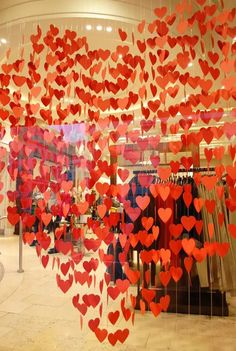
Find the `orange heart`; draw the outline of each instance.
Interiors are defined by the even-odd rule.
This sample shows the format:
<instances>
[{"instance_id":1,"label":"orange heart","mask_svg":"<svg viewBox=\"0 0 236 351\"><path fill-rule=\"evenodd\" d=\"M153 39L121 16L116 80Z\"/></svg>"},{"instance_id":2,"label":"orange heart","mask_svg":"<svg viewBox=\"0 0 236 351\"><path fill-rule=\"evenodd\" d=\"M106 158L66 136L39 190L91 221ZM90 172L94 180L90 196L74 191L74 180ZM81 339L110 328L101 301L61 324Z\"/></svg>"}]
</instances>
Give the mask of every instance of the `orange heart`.
<instances>
[{"instance_id":1,"label":"orange heart","mask_svg":"<svg viewBox=\"0 0 236 351\"><path fill-rule=\"evenodd\" d=\"M185 257L184 260L184 264L185 268L188 273L189 274L192 268L193 262L193 258L191 257Z\"/></svg>"},{"instance_id":2,"label":"orange heart","mask_svg":"<svg viewBox=\"0 0 236 351\"><path fill-rule=\"evenodd\" d=\"M160 251L160 255L162 262L163 265L166 265L170 260L171 255L171 251L168 249L166 249L166 250L162 248Z\"/></svg>"},{"instance_id":3,"label":"orange heart","mask_svg":"<svg viewBox=\"0 0 236 351\"><path fill-rule=\"evenodd\" d=\"M170 240L169 245L172 252L177 256L182 248L182 244L181 240Z\"/></svg>"},{"instance_id":4,"label":"orange heart","mask_svg":"<svg viewBox=\"0 0 236 351\"><path fill-rule=\"evenodd\" d=\"M133 222L136 221L139 216L140 216L141 212L140 208L136 207L138 208L134 208L130 207L129 208L125 208L125 210L126 212Z\"/></svg>"},{"instance_id":5,"label":"orange heart","mask_svg":"<svg viewBox=\"0 0 236 351\"><path fill-rule=\"evenodd\" d=\"M150 309L155 317L156 317L160 314L162 309L160 303L156 303L152 302L149 304L150 308Z\"/></svg>"},{"instance_id":6,"label":"orange heart","mask_svg":"<svg viewBox=\"0 0 236 351\"><path fill-rule=\"evenodd\" d=\"M214 224L212 223L208 223L208 229L209 237L212 239L214 232Z\"/></svg>"},{"instance_id":7,"label":"orange heart","mask_svg":"<svg viewBox=\"0 0 236 351\"><path fill-rule=\"evenodd\" d=\"M156 198L158 194L158 184L151 184L149 188L150 191L153 197Z\"/></svg>"},{"instance_id":8,"label":"orange heart","mask_svg":"<svg viewBox=\"0 0 236 351\"><path fill-rule=\"evenodd\" d=\"M89 206L89 203L86 201L82 202L81 202L77 204L78 209L80 213L80 214L84 215L87 211Z\"/></svg>"},{"instance_id":9,"label":"orange heart","mask_svg":"<svg viewBox=\"0 0 236 351\"><path fill-rule=\"evenodd\" d=\"M186 238L182 239L182 244L183 248L187 255L191 255L195 247L195 242L193 238L189 239Z\"/></svg>"},{"instance_id":10,"label":"orange heart","mask_svg":"<svg viewBox=\"0 0 236 351\"><path fill-rule=\"evenodd\" d=\"M136 270L137 271L134 271L130 269L129 268L127 264L125 267L125 273L127 277L132 284L136 284L140 277L140 271Z\"/></svg>"},{"instance_id":11,"label":"orange heart","mask_svg":"<svg viewBox=\"0 0 236 351\"><path fill-rule=\"evenodd\" d=\"M170 223L169 228L171 235L175 237L176 238L178 238L181 234L183 230L183 225L181 224L171 224Z\"/></svg>"},{"instance_id":12,"label":"orange heart","mask_svg":"<svg viewBox=\"0 0 236 351\"><path fill-rule=\"evenodd\" d=\"M228 224L228 229L232 237L236 239L236 225L234 224Z\"/></svg>"},{"instance_id":13,"label":"orange heart","mask_svg":"<svg viewBox=\"0 0 236 351\"><path fill-rule=\"evenodd\" d=\"M122 41L125 41L127 37L127 33L121 29L119 27L118 32Z\"/></svg>"},{"instance_id":14,"label":"orange heart","mask_svg":"<svg viewBox=\"0 0 236 351\"><path fill-rule=\"evenodd\" d=\"M165 181L166 180L170 177L171 173L171 168L169 167L167 168L160 168L158 171L158 173L160 178Z\"/></svg>"},{"instance_id":15,"label":"orange heart","mask_svg":"<svg viewBox=\"0 0 236 351\"><path fill-rule=\"evenodd\" d=\"M159 273L159 277L162 285L165 287L168 285L171 278L171 273L168 271L162 271L160 272Z\"/></svg>"},{"instance_id":16,"label":"orange heart","mask_svg":"<svg viewBox=\"0 0 236 351\"><path fill-rule=\"evenodd\" d=\"M171 217L172 213L172 209L170 208L159 208L158 210L158 214L161 220L165 223L167 223Z\"/></svg>"},{"instance_id":17,"label":"orange heart","mask_svg":"<svg viewBox=\"0 0 236 351\"><path fill-rule=\"evenodd\" d=\"M189 192L184 192L183 197L184 202L187 208L189 208L191 204L192 200L192 194Z\"/></svg>"},{"instance_id":18,"label":"orange heart","mask_svg":"<svg viewBox=\"0 0 236 351\"><path fill-rule=\"evenodd\" d=\"M204 204L204 200L201 198L194 198L194 202L193 200L194 206L195 208L198 213L200 213L202 208Z\"/></svg>"},{"instance_id":19,"label":"orange heart","mask_svg":"<svg viewBox=\"0 0 236 351\"><path fill-rule=\"evenodd\" d=\"M154 12L156 16L161 18L164 17L167 11L167 7L163 7L161 8L156 8L155 7Z\"/></svg>"},{"instance_id":20,"label":"orange heart","mask_svg":"<svg viewBox=\"0 0 236 351\"><path fill-rule=\"evenodd\" d=\"M136 202L141 210L145 210L145 208L149 205L150 201L150 197L147 195L143 196L144 197L140 196L137 196L136 198Z\"/></svg>"},{"instance_id":21,"label":"orange heart","mask_svg":"<svg viewBox=\"0 0 236 351\"><path fill-rule=\"evenodd\" d=\"M101 219L102 218L105 216L107 209L106 205L102 204L97 206L97 211Z\"/></svg>"},{"instance_id":22,"label":"orange heart","mask_svg":"<svg viewBox=\"0 0 236 351\"><path fill-rule=\"evenodd\" d=\"M226 170L228 174L233 180L236 179L236 166L226 166Z\"/></svg>"},{"instance_id":23,"label":"orange heart","mask_svg":"<svg viewBox=\"0 0 236 351\"><path fill-rule=\"evenodd\" d=\"M170 302L170 296L168 295L166 295L160 298L160 303L159 301L162 311L165 311L165 313L168 309Z\"/></svg>"},{"instance_id":24,"label":"orange heart","mask_svg":"<svg viewBox=\"0 0 236 351\"><path fill-rule=\"evenodd\" d=\"M201 262L206 258L207 252L205 248L203 248L199 249L195 247L193 251L193 255L197 262Z\"/></svg>"},{"instance_id":25,"label":"orange heart","mask_svg":"<svg viewBox=\"0 0 236 351\"><path fill-rule=\"evenodd\" d=\"M170 268L170 272L171 276L176 283L181 279L183 272L182 268L181 267L177 267L171 266Z\"/></svg>"},{"instance_id":26,"label":"orange heart","mask_svg":"<svg viewBox=\"0 0 236 351\"><path fill-rule=\"evenodd\" d=\"M170 188L169 186L165 186L161 184L159 184L157 186L158 188L158 192L161 197L163 201L166 201L170 193Z\"/></svg>"},{"instance_id":27,"label":"orange heart","mask_svg":"<svg viewBox=\"0 0 236 351\"><path fill-rule=\"evenodd\" d=\"M155 240L158 238L159 234L159 227L157 226L153 226L152 229L152 231L154 239Z\"/></svg>"},{"instance_id":28,"label":"orange heart","mask_svg":"<svg viewBox=\"0 0 236 351\"><path fill-rule=\"evenodd\" d=\"M142 22L138 24L138 29L139 33L143 33L143 32L145 25L146 21L144 20L142 20Z\"/></svg>"},{"instance_id":29,"label":"orange heart","mask_svg":"<svg viewBox=\"0 0 236 351\"><path fill-rule=\"evenodd\" d=\"M181 141L177 141L173 142L169 142L168 144L170 151L171 151L175 154L176 154L181 150L183 145Z\"/></svg>"},{"instance_id":30,"label":"orange heart","mask_svg":"<svg viewBox=\"0 0 236 351\"><path fill-rule=\"evenodd\" d=\"M52 214L50 213L45 213L45 212L41 214L41 218L43 222L45 225L45 226L49 226L48 225L50 222L52 218Z\"/></svg>"},{"instance_id":31,"label":"orange heart","mask_svg":"<svg viewBox=\"0 0 236 351\"><path fill-rule=\"evenodd\" d=\"M190 232L193 227L194 226L196 222L196 218L193 216L182 216L181 218L181 222L186 230L189 232Z\"/></svg>"},{"instance_id":32,"label":"orange heart","mask_svg":"<svg viewBox=\"0 0 236 351\"><path fill-rule=\"evenodd\" d=\"M118 169L118 174L120 178L123 182L127 179L129 175L129 171L126 169Z\"/></svg>"},{"instance_id":33,"label":"orange heart","mask_svg":"<svg viewBox=\"0 0 236 351\"><path fill-rule=\"evenodd\" d=\"M141 221L144 228L148 231L152 226L154 221L153 217L142 217Z\"/></svg>"}]
</instances>

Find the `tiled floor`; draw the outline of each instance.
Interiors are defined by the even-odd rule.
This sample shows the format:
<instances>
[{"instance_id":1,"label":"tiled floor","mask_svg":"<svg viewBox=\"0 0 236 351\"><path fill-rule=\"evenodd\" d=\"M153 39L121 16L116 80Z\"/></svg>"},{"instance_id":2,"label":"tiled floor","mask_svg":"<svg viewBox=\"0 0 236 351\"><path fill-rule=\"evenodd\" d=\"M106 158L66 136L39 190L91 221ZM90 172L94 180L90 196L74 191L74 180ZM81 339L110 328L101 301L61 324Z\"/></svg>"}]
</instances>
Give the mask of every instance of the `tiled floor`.
<instances>
[{"instance_id":1,"label":"tiled floor","mask_svg":"<svg viewBox=\"0 0 236 351\"><path fill-rule=\"evenodd\" d=\"M27 246L24 247L24 273L17 273L18 258L17 253L17 237L0 238L0 249L2 253L0 259L4 264L6 272L4 278L0 283L0 351L72 351L109 350L116 349L120 351L168 350L173 351L185 350L192 351L236 351L236 319L233 307L231 307L232 316L226 318L167 314L161 314L156 320L149 312L143 316L137 311L134 326L129 321L130 334L124 345L119 344L113 348L108 342L100 344L94 335L88 329L85 321L83 330L80 329L80 319L78 311L72 306L71 299L73 291L64 295L57 287L55 279L56 272L49 269L43 269L39 262L34 249ZM119 329L127 328L127 322L120 320ZM109 322L103 321L105 328ZM105 309L106 301L103 302Z\"/></svg>"}]
</instances>

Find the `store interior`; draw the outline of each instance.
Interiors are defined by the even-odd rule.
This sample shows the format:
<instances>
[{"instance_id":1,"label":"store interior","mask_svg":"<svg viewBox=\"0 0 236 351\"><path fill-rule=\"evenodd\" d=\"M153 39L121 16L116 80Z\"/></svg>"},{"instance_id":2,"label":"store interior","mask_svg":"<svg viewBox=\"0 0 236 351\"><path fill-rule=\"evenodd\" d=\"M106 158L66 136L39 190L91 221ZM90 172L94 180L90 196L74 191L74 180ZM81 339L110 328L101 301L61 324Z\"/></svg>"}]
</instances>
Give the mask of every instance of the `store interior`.
<instances>
[{"instance_id":1,"label":"store interior","mask_svg":"<svg viewBox=\"0 0 236 351\"><path fill-rule=\"evenodd\" d=\"M157 0L103 0L99 1L1 0L0 5L0 266L0 351L83 350L152 350L235 350L236 304L236 121L236 7L228 0Z\"/></svg>"}]
</instances>

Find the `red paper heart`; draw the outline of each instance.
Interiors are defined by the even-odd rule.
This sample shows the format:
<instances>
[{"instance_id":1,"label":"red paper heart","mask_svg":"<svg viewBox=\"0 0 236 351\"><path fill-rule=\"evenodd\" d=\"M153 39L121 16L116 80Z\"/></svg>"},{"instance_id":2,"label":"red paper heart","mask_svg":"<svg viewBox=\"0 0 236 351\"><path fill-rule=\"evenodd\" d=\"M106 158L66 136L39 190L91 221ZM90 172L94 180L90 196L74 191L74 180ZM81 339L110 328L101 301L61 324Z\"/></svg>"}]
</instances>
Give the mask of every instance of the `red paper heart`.
<instances>
[{"instance_id":1,"label":"red paper heart","mask_svg":"<svg viewBox=\"0 0 236 351\"><path fill-rule=\"evenodd\" d=\"M170 208L159 208L158 210L158 214L161 220L165 223L167 223L169 221L172 214L172 209Z\"/></svg>"},{"instance_id":2,"label":"red paper heart","mask_svg":"<svg viewBox=\"0 0 236 351\"><path fill-rule=\"evenodd\" d=\"M97 327L94 331L97 338L101 343L106 339L108 332L106 329L100 329Z\"/></svg>"},{"instance_id":3,"label":"red paper heart","mask_svg":"<svg viewBox=\"0 0 236 351\"><path fill-rule=\"evenodd\" d=\"M61 279L59 274L57 274L56 277L57 282L58 286L62 291L64 293L66 293L71 287L73 283L73 275L69 274L69 278L66 280Z\"/></svg>"},{"instance_id":4,"label":"red paper heart","mask_svg":"<svg viewBox=\"0 0 236 351\"><path fill-rule=\"evenodd\" d=\"M191 255L195 247L195 243L194 239L190 238L192 239L183 238L185 239L182 239L182 244L183 248L187 255Z\"/></svg>"},{"instance_id":5,"label":"red paper heart","mask_svg":"<svg viewBox=\"0 0 236 351\"><path fill-rule=\"evenodd\" d=\"M165 287L168 285L171 278L171 275L169 271L162 271L160 272L159 273L159 277L162 285Z\"/></svg>"},{"instance_id":6,"label":"red paper heart","mask_svg":"<svg viewBox=\"0 0 236 351\"><path fill-rule=\"evenodd\" d=\"M148 205L149 205L150 201L150 197L146 195L145 196L141 197L143 196L138 196L136 197L136 201L138 205L141 210L145 210Z\"/></svg>"},{"instance_id":7,"label":"red paper heart","mask_svg":"<svg viewBox=\"0 0 236 351\"><path fill-rule=\"evenodd\" d=\"M176 283L181 279L183 272L181 267L177 267L171 266L170 268L170 272L171 276Z\"/></svg>"},{"instance_id":8,"label":"red paper heart","mask_svg":"<svg viewBox=\"0 0 236 351\"><path fill-rule=\"evenodd\" d=\"M155 317L157 317L160 313L162 309L160 304L158 303L151 302L149 305L150 307L150 309Z\"/></svg>"}]
</instances>

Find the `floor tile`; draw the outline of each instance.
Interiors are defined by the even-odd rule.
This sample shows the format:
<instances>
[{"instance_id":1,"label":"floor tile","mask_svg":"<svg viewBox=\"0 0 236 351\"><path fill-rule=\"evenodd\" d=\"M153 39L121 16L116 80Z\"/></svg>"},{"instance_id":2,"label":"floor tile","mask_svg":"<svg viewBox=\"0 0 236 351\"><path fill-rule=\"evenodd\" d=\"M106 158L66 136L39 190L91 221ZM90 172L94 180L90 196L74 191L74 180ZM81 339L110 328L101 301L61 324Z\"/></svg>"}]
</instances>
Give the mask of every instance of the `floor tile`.
<instances>
[{"instance_id":1,"label":"floor tile","mask_svg":"<svg viewBox=\"0 0 236 351\"><path fill-rule=\"evenodd\" d=\"M52 306L58 307L59 306L61 307L64 303L65 305L65 300L63 297L55 296L53 298L49 298L47 294L43 295L39 294L33 294L31 295L26 297L23 301L25 301L25 302L33 305Z\"/></svg>"},{"instance_id":2,"label":"floor tile","mask_svg":"<svg viewBox=\"0 0 236 351\"><path fill-rule=\"evenodd\" d=\"M12 328L1 326L0 327L0 338L4 337L5 334L9 333L12 329Z\"/></svg>"},{"instance_id":3,"label":"floor tile","mask_svg":"<svg viewBox=\"0 0 236 351\"><path fill-rule=\"evenodd\" d=\"M18 260L17 259L18 246L17 237L6 239L0 239L1 249L6 271L4 279L0 284L0 351L101 351L109 351L113 350L126 351L177 351L181 350L196 351L236 351L236 318L232 312L230 317L216 317L210 318L205 316L180 315L173 313L163 313L156 318L149 311L143 316L140 311L136 312L134 326L131 321L126 322L122 315L115 326L111 325L106 316L107 312L120 309L120 300L125 296L121 294L115 302L110 298L108 307L105 287L102 298L104 318L100 321L100 327L108 329L110 333L118 329L128 328L131 332L124 345L118 342L115 347L111 346L107 339L101 344L87 326L89 319L93 319L99 316L98 308L90 308L83 320L83 331L80 327L80 313L72 306L72 297L77 294L97 293L97 290L88 289L86 285L82 286L76 285L66 294L62 293L57 286L56 279L57 269L43 269L40 265L34 249L29 247L24 247L24 274L16 273ZM96 275L98 281L102 274L102 270L97 270ZM232 305L231 312L236 307Z\"/></svg>"},{"instance_id":4,"label":"floor tile","mask_svg":"<svg viewBox=\"0 0 236 351\"><path fill-rule=\"evenodd\" d=\"M29 304L27 303L16 301L15 302L12 298L0 304L0 311L14 313L20 313L22 312L29 307Z\"/></svg>"}]
</instances>

